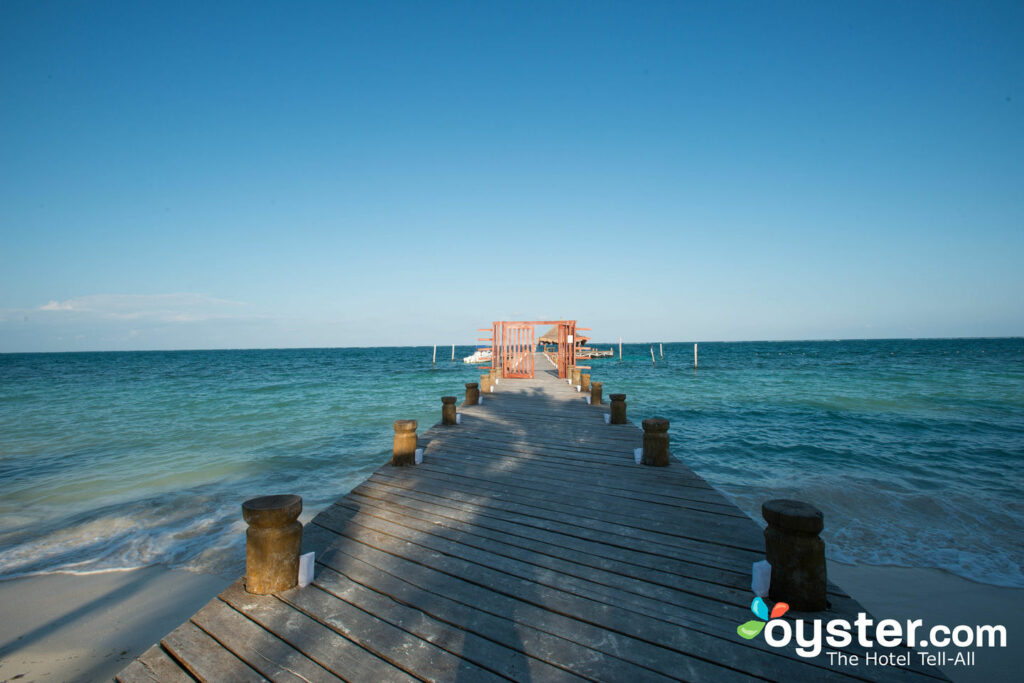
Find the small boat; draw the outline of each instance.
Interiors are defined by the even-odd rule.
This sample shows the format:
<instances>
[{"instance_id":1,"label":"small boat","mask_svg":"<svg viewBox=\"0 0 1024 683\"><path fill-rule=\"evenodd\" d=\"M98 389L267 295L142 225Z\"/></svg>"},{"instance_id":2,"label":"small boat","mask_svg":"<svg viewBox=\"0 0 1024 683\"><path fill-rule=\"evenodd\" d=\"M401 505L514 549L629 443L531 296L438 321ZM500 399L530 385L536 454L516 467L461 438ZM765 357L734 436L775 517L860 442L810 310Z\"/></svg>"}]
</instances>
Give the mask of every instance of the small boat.
<instances>
[{"instance_id":1,"label":"small boat","mask_svg":"<svg viewBox=\"0 0 1024 683\"><path fill-rule=\"evenodd\" d=\"M463 363L477 363L490 362L492 359L492 349L488 348L480 348L473 354L464 358Z\"/></svg>"}]
</instances>

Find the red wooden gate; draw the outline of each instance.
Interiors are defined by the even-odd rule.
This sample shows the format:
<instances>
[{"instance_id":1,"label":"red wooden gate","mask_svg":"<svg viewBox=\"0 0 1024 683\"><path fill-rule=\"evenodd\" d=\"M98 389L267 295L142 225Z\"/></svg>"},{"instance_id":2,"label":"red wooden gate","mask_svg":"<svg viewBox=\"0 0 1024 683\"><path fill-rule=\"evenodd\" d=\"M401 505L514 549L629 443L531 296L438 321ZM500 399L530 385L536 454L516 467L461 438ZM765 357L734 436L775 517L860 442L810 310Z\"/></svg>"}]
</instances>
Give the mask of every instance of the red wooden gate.
<instances>
[{"instance_id":1,"label":"red wooden gate","mask_svg":"<svg viewBox=\"0 0 1024 683\"><path fill-rule=\"evenodd\" d=\"M502 356L501 360L502 376L508 378L534 378L534 328L532 324L526 323L501 323L501 344Z\"/></svg>"}]
</instances>

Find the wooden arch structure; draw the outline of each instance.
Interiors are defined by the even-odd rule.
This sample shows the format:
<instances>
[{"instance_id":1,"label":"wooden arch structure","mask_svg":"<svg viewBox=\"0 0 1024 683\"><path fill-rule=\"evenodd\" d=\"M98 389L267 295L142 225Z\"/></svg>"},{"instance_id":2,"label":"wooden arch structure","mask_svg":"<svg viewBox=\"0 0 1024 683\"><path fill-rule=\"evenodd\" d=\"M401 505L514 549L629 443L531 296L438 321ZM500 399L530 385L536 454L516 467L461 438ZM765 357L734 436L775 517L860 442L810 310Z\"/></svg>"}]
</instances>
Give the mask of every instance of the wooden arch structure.
<instances>
[{"instance_id":1,"label":"wooden arch structure","mask_svg":"<svg viewBox=\"0 0 1024 683\"><path fill-rule=\"evenodd\" d=\"M480 332L491 332L491 337L477 339L481 342L489 342L492 353L492 363L489 369L497 369L500 378L533 378L535 374L534 356L537 340L534 329L537 325L557 327L557 359L556 364L559 378L567 378L574 367L585 367L576 365L576 352L581 347L578 331L589 331L589 328L578 328L576 320L559 320L555 321L494 321L490 329L481 327Z\"/></svg>"}]
</instances>

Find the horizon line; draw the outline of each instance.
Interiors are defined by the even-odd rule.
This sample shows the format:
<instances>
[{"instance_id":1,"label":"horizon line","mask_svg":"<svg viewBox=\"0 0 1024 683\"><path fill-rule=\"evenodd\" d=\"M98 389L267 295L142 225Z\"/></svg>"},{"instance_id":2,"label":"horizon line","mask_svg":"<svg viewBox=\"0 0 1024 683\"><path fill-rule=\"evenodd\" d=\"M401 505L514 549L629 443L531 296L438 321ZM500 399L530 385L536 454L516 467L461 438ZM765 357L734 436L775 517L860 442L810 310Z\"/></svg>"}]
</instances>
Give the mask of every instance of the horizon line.
<instances>
[{"instance_id":1,"label":"horizon line","mask_svg":"<svg viewBox=\"0 0 1024 683\"><path fill-rule=\"evenodd\" d=\"M381 344L372 346L294 346L272 347L222 347L188 348L128 349L106 349L47 351L0 351L0 355L66 354L79 353L156 353L179 352L314 350L370 349L377 348L433 348L433 344L398 345L394 344ZM622 340L621 344L692 344L753 343L805 343L809 342L828 343L855 341L926 341L1003 340L1024 339L1024 335L1008 335L1000 336L920 337L859 337L837 338L798 339L709 340L683 341L630 341ZM464 344L454 343L456 347L464 347L487 348L478 344ZM454 346L450 343L435 345L440 348ZM605 343L593 345L603 347ZM611 341L613 346L619 341Z\"/></svg>"}]
</instances>

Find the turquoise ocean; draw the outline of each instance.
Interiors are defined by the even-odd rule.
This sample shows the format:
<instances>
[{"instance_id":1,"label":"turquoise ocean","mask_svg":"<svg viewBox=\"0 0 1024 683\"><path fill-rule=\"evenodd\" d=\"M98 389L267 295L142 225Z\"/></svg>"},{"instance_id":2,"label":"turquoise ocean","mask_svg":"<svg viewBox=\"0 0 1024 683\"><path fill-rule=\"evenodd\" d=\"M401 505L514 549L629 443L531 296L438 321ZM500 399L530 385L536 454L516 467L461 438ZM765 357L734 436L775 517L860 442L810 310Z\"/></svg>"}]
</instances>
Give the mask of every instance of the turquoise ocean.
<instances>
[{"instance_id":1,"label":"turquoise ocean","mask_svg":"<svg viewBox=\"0 0 1024 683\"><path fill-rule=\"evenodd\" d=\"M438 364L431 366L431 347L81 353L0 355L0 578L51 572L91 573L158 564L232 576L244 571L244 529L239 504L250 496L296 492L305 498L304 522L363 480L389 458L393 419L416 418L424 430L440 418L440 395L464 393L463 383L477 379L477 368L460 362L474 347L458 346L453 364L450 347L438 347ZM693 369L693 342L664 344L664 356L651 363L650 344L625 344L623 358L589 361L606 394L625 392L631 420L658 415L671 419L672 451L758 521L761 501L790 496L813 502L825 512L828 555L845 562L940 568L979 582L1024 587L1024 339L994 339L701 343L698 370Z\"/></svg>"}]
</instances>

